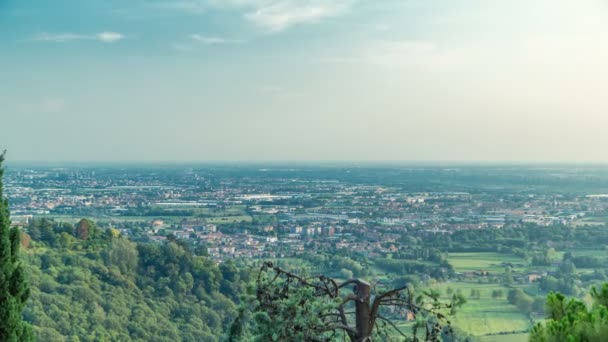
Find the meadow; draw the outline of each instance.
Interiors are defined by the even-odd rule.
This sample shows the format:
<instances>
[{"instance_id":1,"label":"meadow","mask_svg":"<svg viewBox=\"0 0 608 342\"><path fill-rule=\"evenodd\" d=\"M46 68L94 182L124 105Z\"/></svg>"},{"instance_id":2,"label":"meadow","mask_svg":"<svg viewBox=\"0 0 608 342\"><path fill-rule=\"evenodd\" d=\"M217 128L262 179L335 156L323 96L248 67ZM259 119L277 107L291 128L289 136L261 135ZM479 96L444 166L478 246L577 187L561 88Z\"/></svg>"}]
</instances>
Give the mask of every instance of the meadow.
<instances>
[{"instance_id":1,"label":"meadow","mask_svg":"<svg viewBox=\"0 0 608 342\"><path fill-rule=\"evenodd\" d=\"M528 339L522 333L528 331L532 324L529 316L523 313L507 301L507 294L510 287L494 283L480 283L479 279L474 278L465 280L448 282L435 285L434 289L440 292L441 296L447 299L451 293L460 292L466 297L467 303L459 309L453 319L453 325L464 332L480 339L479 341L520 341ZM500 276L505 273L506 264L515 265L512 269L513 274L524 274L528 268L526 260L513 255L488 252L471 252L469 253L449 253L448 260L457 273L463 274L484 271L489 272L491 276ZM493 299L492 292L496 290L501 290L503 295ZM471 295L471 291L478 291L479 297Z\"/></svg>"},{"instance_id":2,"label":"meadow","mask_svg":"<svg viewBox=\"0 0 608 342\"><path fill-rule=\"evenodd\" d=\"M528 333L520 333L516 334L493 335L484 336L477 338L473 339L472 342L519 342L528 341L529 335Z\"/></svg>"},{"instance_id":3,"label":"meadow","mask_svg":"<svg viewBox=\"0 0 608 342\"><path fill-rule=\"evenodd\" d=\"M466 253L449 253L447 257L448 261L454 268L458 272L462 272L487 271L493 273L503 273L505 269L504 263L509 263L515 265L513 268L514 271L521 270L526 263L524 259L512 255L489 252L468 252Z\"/></svg>"},{"instance_id":4,"label":"meadow","mask_svg":"<svg viewBox=\"0 0 608 342\"><path fill-rule=\"evenodd\" d=\"M458 310L452 321L455 327L473 336L481 336L491 334L522 332L527 330L531 324L529 317L521 312L513 305L507 301L506 296L509 288L498 284L480 284L473 282L461 282L455 282L443 283L432 288L441 293L442 297L446 299L449 297L448 292L461 292L467 300L466 304ZM499 298L492 298L492 290L502 290L504 295ZM473 289L479 291L479 298L474 298L469 295Z\"/></svg>"}]
</instances>

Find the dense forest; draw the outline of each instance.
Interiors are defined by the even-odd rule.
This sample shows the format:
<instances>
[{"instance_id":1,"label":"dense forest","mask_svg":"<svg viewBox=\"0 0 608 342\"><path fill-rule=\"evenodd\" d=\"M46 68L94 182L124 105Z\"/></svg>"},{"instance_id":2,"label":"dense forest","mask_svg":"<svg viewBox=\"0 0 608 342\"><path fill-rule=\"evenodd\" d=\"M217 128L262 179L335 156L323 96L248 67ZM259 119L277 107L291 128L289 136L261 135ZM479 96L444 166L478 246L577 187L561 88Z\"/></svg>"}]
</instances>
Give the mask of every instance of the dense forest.
<instances>
[{"instance_id":1,"label":"dense forest","mask_svg":"<svg viewBox=\"0 0 608 342\"><path fill-rule=\"evenodd\" d=\"M195 255L188 243L170 238L164 243L132 242L113 229L99 229L91 220L83 219L74 225L45 219L31 221L22 235L23 257L28 270L31 295L23 311L24 320L33 326L35 334L40 341L202 341L297 340L297 336L307 341L326 340L348 335L338 333L340 328L328 329L328 322L318 318L320 312L329 315L336 309L336 300L330 297L323 298L311 291L330 278L321 275L319 283L312 277L293 282L291 277L274 284L275 276L270 275L271 283L261 282L260 274L252 264L238 264L233 261L227 261L217 265L205 256ZM421 292L422 296L414 301L413 286L403 287L398 292L391 292L391 287L405 284L406 277L382 290L393 296L407 289L411 297L386 297L392 301L400 301L405 310L417 309L425 319L436 319L434 312L421 307L454 308L466 302L460 293L447 302L439 301L436 294ZM309 259L318 261L321 265L326 258L350 277L367 275L361 265L345 256L324 257L308 255ZM379 262L382 268L403 274L433 272L426 265L406 260L389 259ZM382 326L372 326L369 331L377 336L388 336L397 332L384 322ZM437 327L425 333L438 341L445 328L435 323ZM381 319L390 321L396 312L383 309ZM385 302L396 308L397 302ZM354 320L353 312L346 315Z\"/></svg>"},{"instance_id":2,"label":"dense forest","mask_svg":"<svg viewBox=\"0 0 608 342\"><path fill-rule=\"evenodd\" d=\"M34 333L40 341L89 341L112 340L157 341L212 341L227 340L237 327L241 337L270 336L259 326L276 327L270 318L256 322L260 318L243 307L260 305L252 296L256 278L254 265L227 261L218 265L203 255L196 255L191 245L171 237L164 243L132 242L113 229L99 229L91 220L83 219L75 225L40 218L29 223L21 237L22 253L29 276L31 295L23 311L24 320L33 326ZM446 239L417 238L409 254L396 253L393 258L373 260L376 266L389 273L403 275L394 280L394 284L417 283L415 275L427 274L438 280L454 275L452 268L439 253L439 249L509 251L522 254L534 264L555 263L552 247L577 246L603 246L606 238L599 227L582 227L574 234L566 228L554 227L541 231L537 228L526 227L518 229L486 230L482 232L458 232ZM562 295L550 294L548 299L533 297L520 289L514 287L505 294L509 302L523 312L542 312L549 308L549 317L556 321L535 327L532 338L541 341L545 340L543 336L563 336L553 330L574 323L566 317L583 322L590 320L601 325L593 329L603 329L605 310L596 305L592 311L585 311L585 305L576 301L569 301ZM578 296L583 289L581 280L590 284L606 280L606 273L597 271L579 279L574 274L575 267L595 267L601 259L589 256L574 256L566 252L557 265L560 275L544 277L538 286L546 292L556 291ZM303 254L302 259L318 265L318 269L343 278L369 276L364 265L354 254L343 251L335 255ZM598 303L604 303L607 289L591 293ZM301 299L306 293L290 287L289 292ZM560 304L569 315L556 313L552 306ZM315 302L308 310L311 318L315 307L332 308ZM443 267L430 267L424 262L415 260L432 260ZM293 322L282 326L282 334L292 328ZM289 321L290 313L281 312L281 319ZM296 305L300 316L305 305ZM282 291L282 285L272 291Z\"/></svg>"},{"instance_id":3,"label":"dense forest","mask_svg":"<svg viewBox=\"0 0 608 342\"><path fill-rule=\"evenodd\" d=\"M119 236L115 230L99 230L92 221L83 219L75 226L43 219L32 222L28 228L31 236L24 236L22 242L25 247L24 257L30 274L31 296L24 310L24 319L33 325L39 341L92 341L115 340L158 341L217 341L236 316L238 295L249 279L248 268L240 267L229 261L219 266L202 256L195 256L188 247L178 241L169 241L164 244L135 243Z\"/></svg>"}]
</instances>

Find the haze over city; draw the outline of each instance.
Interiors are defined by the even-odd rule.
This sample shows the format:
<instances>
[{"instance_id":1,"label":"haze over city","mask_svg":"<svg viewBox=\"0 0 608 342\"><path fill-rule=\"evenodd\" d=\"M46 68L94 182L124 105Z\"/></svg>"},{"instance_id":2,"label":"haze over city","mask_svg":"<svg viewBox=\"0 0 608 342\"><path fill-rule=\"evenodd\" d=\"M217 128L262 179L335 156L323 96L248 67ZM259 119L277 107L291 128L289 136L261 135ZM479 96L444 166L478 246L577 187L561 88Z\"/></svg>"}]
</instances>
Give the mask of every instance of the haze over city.
<instances>
[{"instance_id":1,"label":"haze over city","mask_svg":"<svg viewBox=\"0 0 608 342\"><path fill-rule=\"evenodd\" d=\"M0 109L3 131L0 147L9 149L10 161L289 161L326 160L399 161L608 162L604 150L608 143L608 97L604 96L608 77L607 2L598 0L558 1L310 0L66 1L57 2L0 0Z\"/></svg>"}]
</instances>

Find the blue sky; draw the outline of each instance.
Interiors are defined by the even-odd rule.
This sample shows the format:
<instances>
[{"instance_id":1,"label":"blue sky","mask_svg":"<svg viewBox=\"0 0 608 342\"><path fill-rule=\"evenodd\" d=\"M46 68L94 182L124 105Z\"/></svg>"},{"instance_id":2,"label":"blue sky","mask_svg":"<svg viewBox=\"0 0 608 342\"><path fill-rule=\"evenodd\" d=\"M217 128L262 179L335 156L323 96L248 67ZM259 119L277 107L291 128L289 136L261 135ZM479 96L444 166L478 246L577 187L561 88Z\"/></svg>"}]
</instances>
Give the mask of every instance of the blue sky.
<instances>
[{"instance_id":1,"label":"blue sky","mask_svg":"<svg viewBox=\"0 0 608 342\"><path fill-rule=\"evenodd\" d=\"M529 0L380 0L179 0L82 0L66 1L0 0L0 113L3 131L0 146L9 149L9 159L33 161L132 161L289 160L582 161L608 162L604 149L608 144L608 98L605 94L608 77L608 5L607 1Z\"/></svg>"}]
</instances>

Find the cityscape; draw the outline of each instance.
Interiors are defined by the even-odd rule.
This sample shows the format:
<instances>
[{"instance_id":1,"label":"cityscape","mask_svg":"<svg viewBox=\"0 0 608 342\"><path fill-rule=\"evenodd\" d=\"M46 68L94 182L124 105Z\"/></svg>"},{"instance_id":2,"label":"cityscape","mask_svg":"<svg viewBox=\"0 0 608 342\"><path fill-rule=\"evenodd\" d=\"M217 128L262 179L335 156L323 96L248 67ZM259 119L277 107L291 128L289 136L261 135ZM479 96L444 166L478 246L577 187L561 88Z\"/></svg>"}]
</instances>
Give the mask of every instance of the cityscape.
<instances>
[{"instance_id":1,"label":"cityscape","mask_svg":"<svg viewBox=\"0 0 608 342\"><path fill-rule=\"evenodd\" d=\"M374 291L399 286L420 289L439 306L458 308L449 324L455 338L474 341L525 340L544 318L546 295L555 290L578 298L608 279L608 230L608 174L604 166L516 165L314 164L238 164L195 165L82 165L52 166L12 165L5 170L5 189L10 205L11 225L20 231L29 261L43 268L30 304L23 312L37 324L38 335L51 340L79 334L60 311L47 311L48 301L83 307L79 317L90 317L79 293L70 296L79 286L99 283L109 295L132 281L149 299L144 306L173 305L179 297L187 308L168 313L174 326L154 332L153 336L206 336L211 340L221 340L237 315L232 303L241 303L252 278L260 288L261 274L269 268L287 276L287 285L296 271L303 276L348 283L362 278L372 282ZM390 340L416 326L416 306L390 303L380 312L396 326L385 331ZM223 323L179 326L183 310L200 310L200 299L217 308L219 317L200 312L207 320L224 319ZM116 339L137 339L133 327L110 323L106 317L91 327L101 336L112 336ZM99 300L105 316L125 305ZM248 321L241 329L257 331ZM130 294L121 301L138 301ZM91 257L97 265L84 267ZM343 319L354 319L355 310ZM138 317L136 325L148 324ZM295 278L307 285L307 278ZM292 327L283 331L290 337Z\"/></svg>"},{"instance_id":2,"label":"cityscape","mask_svg":"<svg viewBox=\"0 0 608 342\"><path fill-rule=\"evenodd\" d=\"M209 256L218 261L239 257L259 259L296 256L308 250L323 251L339 248L361 251L370 257L389 254L409 247L402 242L407 236L430 235L440 238L460 230L496 229L534 224L540 227L558 225L573 227L584 225L603 225L608 214L608 195L590 192L564 194L533 185L520 189L522 184L476 188L471 184L453 184L454 189L470 191L450 191L439 183L460 174L466 175L493 172L493 168L433 168L434 177L408 187L409 177L417 178L430 172L425 168L389 168L333 167L291 168L220 167L212 168L190 167L168 167L159 168L11 168L7 174L7 192L10 200L13 224L25 226L35 216L71 221L84 217L95 219L99 225L117 229L124 235L139 241L165 241L168 235L205 248ZM557 168L546 182L563 179L565 170ZM520 170L501 171L517 180ZM377 180L364 177L370 172ZM531 169L529 178L536 176Z\"/></svg>"}]
</instances>

